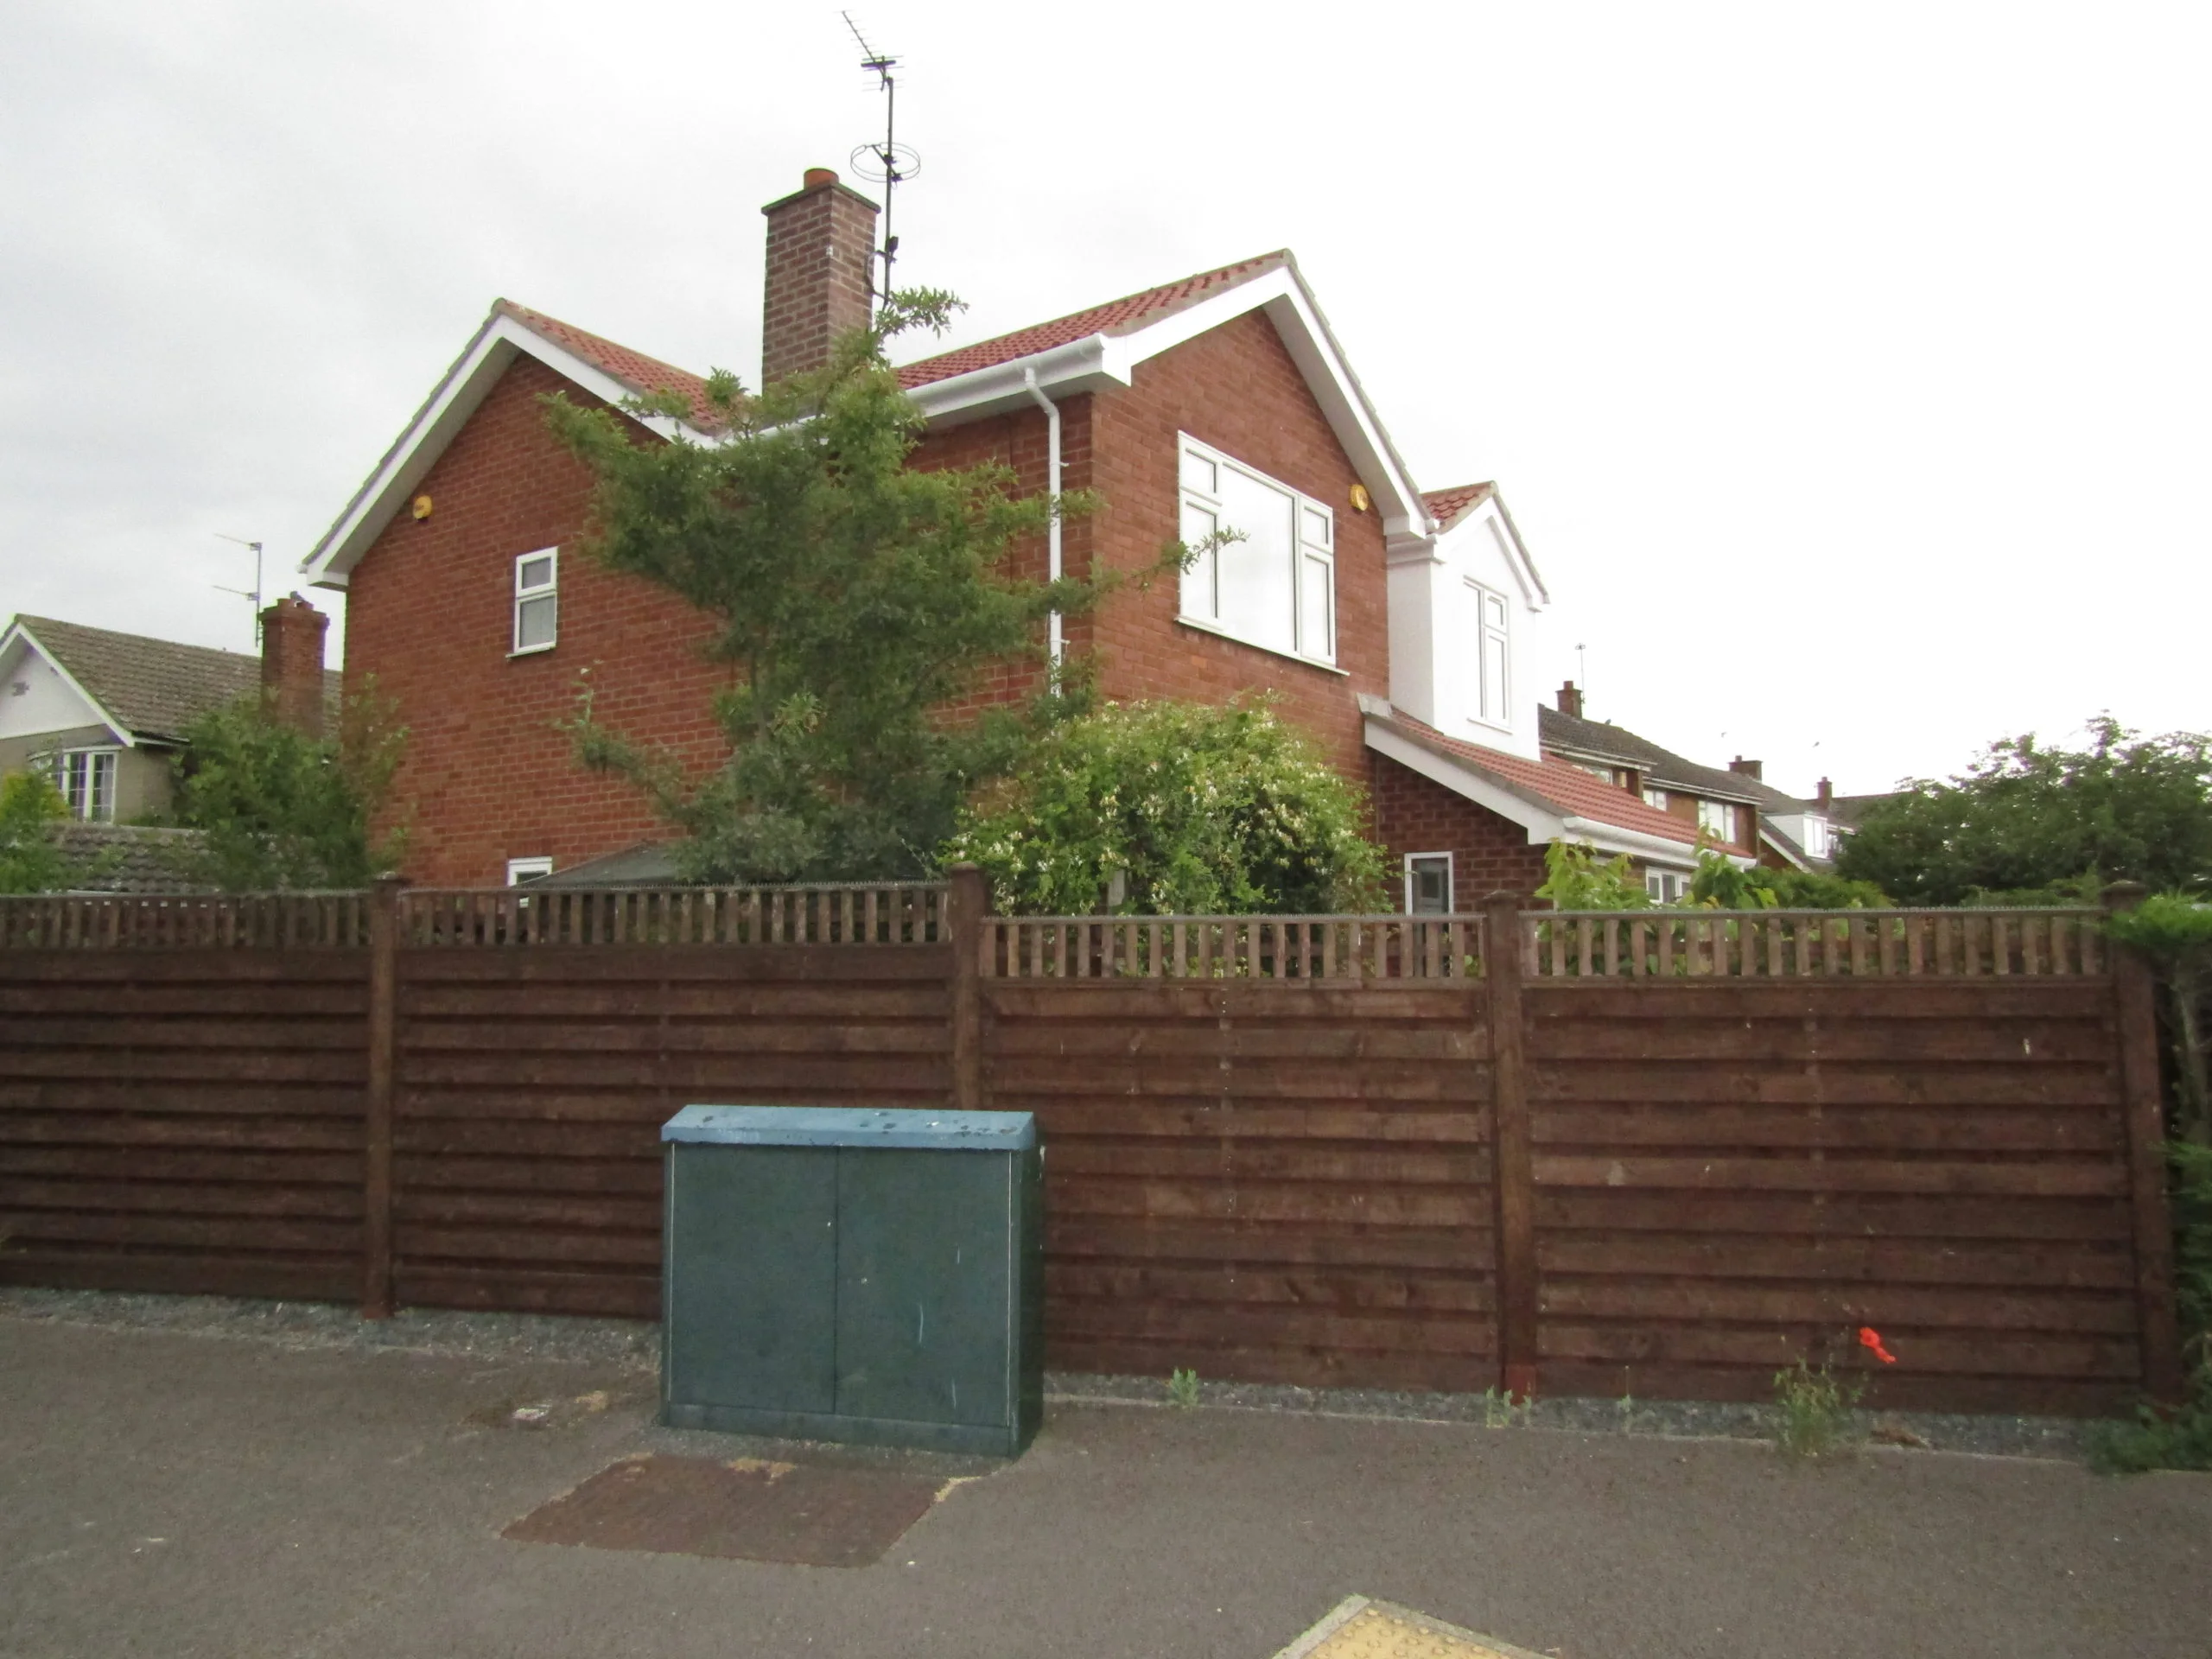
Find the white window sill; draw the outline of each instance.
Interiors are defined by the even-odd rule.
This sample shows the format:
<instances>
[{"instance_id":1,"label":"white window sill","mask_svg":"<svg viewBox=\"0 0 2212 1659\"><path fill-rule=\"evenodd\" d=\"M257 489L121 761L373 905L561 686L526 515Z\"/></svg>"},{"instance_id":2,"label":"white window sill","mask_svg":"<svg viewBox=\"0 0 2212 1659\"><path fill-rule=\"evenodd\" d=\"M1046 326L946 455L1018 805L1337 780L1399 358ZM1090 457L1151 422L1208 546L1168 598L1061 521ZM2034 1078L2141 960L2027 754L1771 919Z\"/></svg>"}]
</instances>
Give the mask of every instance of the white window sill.
<instances>
[{"instance_id":1,"label":"white window sill","mask_svg":"<svg viewBox=\"0 0 2212 1659\"><path fill-rule=\"evenodd\" d=\"M540 645L512 650L507 655L509 660L544 653L556 649L557 641Z\"/></svg>"},{"instance_id":2,"label":"white window sill","mask_svg":"<svg viewBox=\"0 0 2212 1659\"><path fill-rule=\"evenodd\" d=\"M1348 677L1349 671L1331 662L1255 642L1205 620L1179 614L1176 620L1179 625L1222 639L1319 671Z\"/></svg>"},{"instance_id":3,"label":"white window sill","mask_svg":"<svg viewBox=\"0 0 2212 1659\"><path fill-rule=\"evenodd\" d=\"M1468 716L1465 723L1479 731L1497 734L1510 737L1513 734L1513 728L1510 725L1490 721L1480 717Z\"/></svg>"}]
</instances>

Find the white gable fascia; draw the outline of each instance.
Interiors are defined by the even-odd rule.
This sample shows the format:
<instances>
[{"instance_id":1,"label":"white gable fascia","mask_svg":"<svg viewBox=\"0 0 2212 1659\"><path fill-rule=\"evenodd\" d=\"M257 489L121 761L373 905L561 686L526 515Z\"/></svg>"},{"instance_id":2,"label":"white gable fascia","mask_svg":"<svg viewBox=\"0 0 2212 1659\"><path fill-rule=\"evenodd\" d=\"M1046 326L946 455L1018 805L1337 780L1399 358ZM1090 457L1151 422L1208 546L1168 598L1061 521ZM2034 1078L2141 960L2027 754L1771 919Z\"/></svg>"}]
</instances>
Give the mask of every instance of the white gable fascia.
<instances>
[{"instance_id":1,"label":"white gable fascia","mask_svg":"<svg viewBox=\"0 0 2212 1659\"><path fill-rule=\"evenodd\" d=\"M299 565L314 587L344 589L351 570L416 488L507 367L519 356L531 356L601 400L619 408L634 389L542 336L512 316L495 309L317 546ZM713 436L667 416L630 416L662 437L713 442Z\"/></svg>"},{"instance_id":2,"label":"white gable fascia","mask_svg":"<svg viewBox=\"0 0 2212 1659\"><path fill-rule=\"evenodd\" d=\"M1389 547L1427 547L1433 522L1400 459L1295 266L1287 263L1121 335L1099 334L913 389L910 395L933 424L951 424L1027 405L1027 373L1033 369L1039 388L1052 397L1131 385L1136 365L1255 309L1266 309L1356 471L1376 500Z\"/></svg>"},{"instance_id":3,"label":"white gable fascia","mask_svg":"<svg viewBox=\"0 0 2212 1659\"><path fill-rule=\"evenodd\" d=\"M80 700L97 722L105 726L120 747L137 747L135 734L103 706L48 649L38 641L29 627L19 620L11 622L4 633L0 633L0 665L5 665L19 649L35 655L62 683L72 694Z\"/></svg>"},{"instance_id":4,"label":"white gable fascia","mask_svg":"<svg viewBox=\"0 0 2212 1659\"><path fill-rule=\"evenodd\" d=\"M1573 815L1556 813L1440 752L1404 735L1388 724L1370 717L1363 722L1366 747L1525 830L1528 844L1545 845L1554 840L1589 843L1602 853L1627 855L1642 861L1687 870L1695 868L1695 849L1684 843ZM1747 868L1753 860L1731 854L1729 861Z\"/></svg>"}]
</instances>

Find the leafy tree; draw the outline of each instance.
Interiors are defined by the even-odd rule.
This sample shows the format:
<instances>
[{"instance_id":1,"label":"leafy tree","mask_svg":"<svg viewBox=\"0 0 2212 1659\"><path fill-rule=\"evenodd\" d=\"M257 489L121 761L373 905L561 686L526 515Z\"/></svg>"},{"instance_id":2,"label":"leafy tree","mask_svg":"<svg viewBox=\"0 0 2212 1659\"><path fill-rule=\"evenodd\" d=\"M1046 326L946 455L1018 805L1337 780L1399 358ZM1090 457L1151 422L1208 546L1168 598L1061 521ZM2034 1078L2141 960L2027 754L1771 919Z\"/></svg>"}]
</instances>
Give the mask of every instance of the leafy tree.
<instances>
[{"instance_id":1,"label":"leafy tree","mask_svg":"<svg viewBox=\"0 0 2212 1659\"><path fill-rule=\"evenodd\" d=\"M404 843L401 833L377 841L371 826L387 798L406 734L391 724L391 707L372 694L347 701L336 737L315 738L274 717L257 699L245 699L201 715L186 731L188 747L179 760L175 822L201 832L195 845L178 854L181 875L230 891L358 887L397 866Z\"/></svg>"},{"instance_id":2,"label":"leafy tree","mask_svg":"<svg viewBox=\"0 0 2212 1659\"><path fill-rule=\"evenodd\" d=\"M585 764L632 779L687 838L675 849L682 873L694 880L781 880L912 875L927 871L970 791L1014 762L1030 737L1083 705L1079 696L1052 696L955 718L946 713L989 663L1043 657L1040 627L1049 613L1078 613L1095 605L1112 578L1031 582L1014 574L1014 556L1052 521L1089 511L1087 495L1015 497L1016 474L1000 463L931 470L908 466L925 425L884 355L887 340L914 327L942 328L958 303L942 292L918 290L891 296L875 323L838 341L830 365L751 395L727 372L712 376L705 396L721 427L715 442L640 442L616 412L547 400L552 431L597 474L591 545L607 565L664 586L714 620L706 653L732 673L713 710L732 753L710 777L693 776L668 752L633 742L603 721L588 696L573 729ZM688 416L683 400L664 396L635 407Z\"/></svg>"},{"instance_id":3,"label":"leafy tree","mask_svg":"<svg viewBox=\"0 0 2212 1659\"><path fill-rule=\"evenodd\" d=\"M73 865L54 835L57 825L69 817L66 802L50 780L35 771L18 771L0 778L0 893L25 894L55 891L68 886Z\"/></svg>"},{"instance_id":4,"label":"leafy tree","mask_svg":"<svg viewBox=\"0 0 2212 1659\"><path fill-rule=\"evenodd\" d=\"M1375 911L1383 903L1382 854L1362 833L1362 795L1328 766L1304 733L1283 723L1262 701L1220 707L1166 701L1109 705L1062 724L1045 736L1006 777L981 791L944 851L982 865L1002 909L1013 913L1282 913Z\"/></svg>"},{"instance_id":5,"label":"leafy tree","mask_svg":"<svg viewBox=\"0 0 2212 1659\"><path fill-rule=\"evenodd\" d=\"M1891 902L1878 887L1869 881L1848 880L1826 872L1740 867L1708 848L1700 848L1688 897L1693 905L1708 908L1738 909L1834 910L1887 907Z\"/></svg>"},{"instance_id":6,"label":"leafy tree","mask_svg":"<svg viewBox=\"0 0 2212 1659\"><path fill-rule=\"evenodd\" d=\"M2050 899L2106 880L2130 878L2158 889L2202 889L2212 878L2212 736L2186 732L2145 738L2103 715L2090 722L2091 746L2079 752L2041 744L2031 734L1999 741L1967 771L1946 783L1919 780L1897 798L1872 807L1857 832L1844 838L1836 862L1840 876L1869 881L1906 904L1954 906L1991 893Z\"/></svg>"},{"instance_id":7,"label":"leafy tree","mask_svg":"<svg viewBox=\"0 0 2212 1659\"><path fill-rule=\"evenodd\" d=\"M1601 861L1594 847L1587 843L1554 840L1545 855L1547 880L1535 890L1536 898L1549 900L1555 909L1564 911L1646 909L1651 901L1627 854L1607 861Z\"/></svg>"}]
</instances>

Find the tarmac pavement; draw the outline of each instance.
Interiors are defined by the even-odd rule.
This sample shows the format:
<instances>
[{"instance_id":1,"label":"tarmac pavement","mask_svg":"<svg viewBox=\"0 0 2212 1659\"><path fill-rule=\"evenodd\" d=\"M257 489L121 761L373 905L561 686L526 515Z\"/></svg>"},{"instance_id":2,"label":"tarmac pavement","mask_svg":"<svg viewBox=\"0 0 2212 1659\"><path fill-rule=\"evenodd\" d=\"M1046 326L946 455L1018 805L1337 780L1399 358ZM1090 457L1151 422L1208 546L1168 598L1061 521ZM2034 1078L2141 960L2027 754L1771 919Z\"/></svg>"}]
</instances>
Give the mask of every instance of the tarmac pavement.
<instances>
[{"instance_id":1,"label":"tarmac pavement","mask_svg":"<svg viewBox=\"0 0 2212 1659\"><path fill-rule=\"evenodd\" d=\"M1027 1456L1010 1465L922 1461L938 1473L969 1472L875 1567L817 1568L510 1542L500 1529L620 1458L647 1451L760 1456L763 1443L654 1429L650 1377L617 1366L282 1347L267 1343L0 1318L0 1655L20 1656L1083 1656L1083 1659L1267 1659L1353 1592L1384 1599L1560 1659L1675 1659L1675 1656L2173 1656L2212 1655L2212 1476L2105 1478L2062 1462L1867 1449L1832 1465L1794 1465L1758 1444L1198 1409L1060 1405ZM551 1405L543 1427L517 1426L514 1405Z\"/></svg>"}]
</instances>

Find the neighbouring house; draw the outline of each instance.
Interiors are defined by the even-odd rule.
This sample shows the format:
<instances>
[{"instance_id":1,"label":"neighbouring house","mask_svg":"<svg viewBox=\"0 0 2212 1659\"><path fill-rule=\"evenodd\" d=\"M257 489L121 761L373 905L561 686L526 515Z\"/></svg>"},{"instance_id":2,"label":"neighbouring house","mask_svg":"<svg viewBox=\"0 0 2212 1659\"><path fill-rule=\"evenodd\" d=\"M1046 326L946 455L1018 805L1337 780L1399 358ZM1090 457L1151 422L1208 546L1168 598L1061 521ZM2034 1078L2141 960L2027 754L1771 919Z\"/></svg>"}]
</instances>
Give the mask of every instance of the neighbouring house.
<instances>
[{"instance_id":1,"label":"neighbouring house","mask_svg":"<svg viewBox=\"0 0 2212 1659\"><path fill-rule=\"evenodd\" d=\"M321 665L328 618L296 596L278 601L262 613L264 647L259 658L40 617L16 616L0 634L0 773L35 767L49 772L75 818L87 824L126 825L167 811L188 728L203 715L260 690L285 717L318 730L340 695L341 676ZM78 836L86 847L108 848L115 837Z\"/></svg>"},{"instance_id":2,"label":"neighbouring house","mask_svg":"<svg viewBox=\"0 0 2212 1659\"><path fill-rule=\"evenodd\" d=\"M1028 574L1149 567L1165 543L1231 525L1245 532L1178 581L1123 587L1091 615L1054 624L1051 646L1090 652L1106 697L1210 700L1264 692L1372 798L1376 836L1400 862L1408 906L1465 907L1487 891L1541 882L1545 845L1563 834L1680 874L1694 866L1697 826L1546 753L1528 662L1552 599L1494 485L1418 490L1289 253L1277 251L902 366L900 376L928 421L916 466L1003 461L1029 491L1093 490L1103 508L1030 549ZM374 677L411 735L394 791L410 809L410 875L441 886L559 877L650 880L663 827L629 785L578 767L563 731L588 676L597 715L704 769L724 758L709 704L723 673L696 650L709 625L672 594L576 555L592 480L546 431L541 404L550 392L600 405L668 390L691 404L690 417L637 416L639 437L713 439L699 376L501 300L302 567L314 583L348 593L346 674ZM763 381L823 364L836 336L868 321L877 208L826 169L811 170L799 192L767 206ZM1022 696L1036 671L1012 664L976 688L978 702Z\"/></svg>"}]
</instances>

